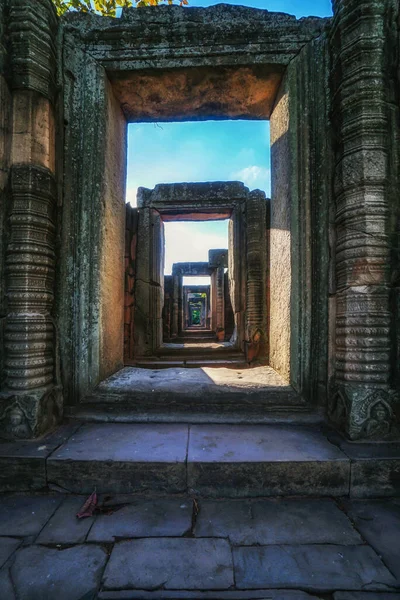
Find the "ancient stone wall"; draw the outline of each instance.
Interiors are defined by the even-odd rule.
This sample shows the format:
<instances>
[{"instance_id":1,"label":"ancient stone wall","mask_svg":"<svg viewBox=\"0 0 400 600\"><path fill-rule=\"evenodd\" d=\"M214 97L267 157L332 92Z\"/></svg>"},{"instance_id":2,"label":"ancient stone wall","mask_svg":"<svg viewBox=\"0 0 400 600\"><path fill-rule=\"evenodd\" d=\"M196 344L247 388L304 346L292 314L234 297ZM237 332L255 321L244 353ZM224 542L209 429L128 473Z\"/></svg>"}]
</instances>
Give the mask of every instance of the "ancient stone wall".
<instances>
[{"instance_id":1,"label":"ancient stone wall","mask_svg":"<svg viewBox=\"0 0 400 600\"><path fill-rule=\"evenodd\" d=\"M102 379L122 364L123 332L123 289L124 189L127 121L220 118L271 118L272 186L270 235L266 226L259 231L261 243L269 245L269 263L248 280L240 260L229 260L232 306L244 338L237 342L242 345L261 329L270 352L270 362L312 406L328 407L331 420L352 439L388 439L398 436L396 420L400 374L399 207L399 8L397 0L334 0L334 19L296 19L288 15L222 5L205 9L170 7L125 10L120 20L73 13L58 22L51 0L4 0L0 5L0 324L0 427L8 436L32 437L53 426L62 413L62 402L77 403ZM243 190L230 189L232 203L219 206L220 218L232 217L229 242L241 256L257 258L258 246L247 243L249 233L259 226L255 211L243 201ZM270 327L252 327L259 316L255 307L252 323L246 322L245 302L269 290ZM148 301L162 303L162 295L156 285L148 290ZM158 343L159 322L148 326L151 344ZM158 262L143 280L158 281ZM168 197L163 208L166 218L170 209Z\"/></svg>"}]
</instances>

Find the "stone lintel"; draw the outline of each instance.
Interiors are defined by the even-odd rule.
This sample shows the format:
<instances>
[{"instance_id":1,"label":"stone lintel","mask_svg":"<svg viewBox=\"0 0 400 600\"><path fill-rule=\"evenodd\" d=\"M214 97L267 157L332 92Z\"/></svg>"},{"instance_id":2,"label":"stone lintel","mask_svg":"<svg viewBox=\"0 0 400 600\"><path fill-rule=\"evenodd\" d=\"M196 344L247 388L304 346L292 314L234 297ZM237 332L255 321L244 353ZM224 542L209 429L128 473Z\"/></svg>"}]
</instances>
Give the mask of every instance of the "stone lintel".
<instances>
[{"instance_id":1,"label":"stone lintel","mask_svg":"<svg viewBox=\"0 0 400 600\"><path fill-rule=\"evenodd\" d=\"M209 214L211 219L216 220L222 209L222 218L228 218L231 214L233 205L237 202L243 202L249 193L249 189L241 182L204 182L200 183L157 184L154 189L139 187L137 197L138 209L146 207L156 209L162 213L163 220L167 220L168 214L174 216L173 221L178 214L187 215L186 213L196 213Z\"/></svg>"},{"instance_id":2,"label":"stone lintel","mask_svg":"<svg viewBox=\"0 0 400 600\"><path fill-rule=\"evenodd\" d=\"M208 263L204 262L182 262L178 263L174 263L172 267L172 275L187 276L207 276L211 275L211 270Z\"/></svg>"}]
</instances>

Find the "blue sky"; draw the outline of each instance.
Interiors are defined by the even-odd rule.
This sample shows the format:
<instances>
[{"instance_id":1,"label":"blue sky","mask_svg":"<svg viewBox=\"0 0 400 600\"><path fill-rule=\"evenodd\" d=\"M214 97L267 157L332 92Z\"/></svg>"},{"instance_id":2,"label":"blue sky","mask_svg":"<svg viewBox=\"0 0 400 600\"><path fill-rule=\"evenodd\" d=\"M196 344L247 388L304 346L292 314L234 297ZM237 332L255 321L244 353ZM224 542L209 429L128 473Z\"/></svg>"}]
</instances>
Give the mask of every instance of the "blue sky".
<instances>
[{"instance_id":1,"label":"blue sky","mask_svg":"<svg viewBox=\"0 0 400 600\"><path fill-rule=\"evenodd\" d=\"M152 188L158 183L167 183L189 181L240 180L251 189L260 188L270 195L270 170L269 123L265 121L202 121L204 122L130 124L128 130L127 201L136 204L136 192L138 185ZM227 248L227 221L199 223L167 223L165 228L166 238L166 274L170 273L172 263L180 261L206 261L209 247ZM245 0L237 1L225 0L226 4L247 6L292 14L299 18L306 16L332 16L331 0ZM217 2L204 0L189 0L191 7L213 5Z\"/></svg>"}]
</instances>

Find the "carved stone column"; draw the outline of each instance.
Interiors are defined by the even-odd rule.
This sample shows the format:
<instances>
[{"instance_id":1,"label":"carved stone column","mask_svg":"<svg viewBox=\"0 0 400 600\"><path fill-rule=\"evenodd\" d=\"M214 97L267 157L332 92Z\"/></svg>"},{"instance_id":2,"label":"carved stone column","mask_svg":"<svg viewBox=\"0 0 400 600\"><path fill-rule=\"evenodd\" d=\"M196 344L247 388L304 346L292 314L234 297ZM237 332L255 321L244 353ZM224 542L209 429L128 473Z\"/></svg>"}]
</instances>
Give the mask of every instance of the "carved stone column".
<instances>
[{"instance_id":1,"label":"carved stone column","mask_svg":"<svg viewBox=\"0 0 400 600\"><path fill-rule=\"evenodd\" d=\"M334 185L336 205L336 292L337 306L336 329L336 388L331 409L331 417L345 432L350 439L384 439L394 434L394 407L395 396L391 386L393 363L391 332L392 318L390 299L391 288L390 217L391 208L389 160L390 146L388 81L389 77L388 54L385 47L389 20L393 18L390 0L334 0L334 21L331 40L333 56L331 80L333 99L333 118L336 135L336 167Z\"/></svg>"},{"instance_id":2,"label":"carved stone column","mask_svg":"<svg viewBox=\"0 0 400 600\"><path fill-rule=\"evenodd\" d=\"M228 266L228 250L213 250L215 249L209 251L209 267L214 270L211 277L212 291L214 300L213 303L213 311L215 310L214 322L217 341L224 341L225 337L225 300L224 277L225 270Z\"/></svg>"},{"instance_id":3,"label":"carved stone column","mask_svg":"<svg viewBox=\"0 0 400 600\"><path fill-rule=\"evenodd\" d=\"M180 310L181 303L180 298L182 291L182 274L179 268L176 268L174 264L172 271L173 285L173 298L172 315L171 338L175 338L178 337L181 327L180 322L181 324L182 316Z\"/></svg>"},{"instance_id":4,"label":"carved stone column","mask_svg":"<svg viewBox=\"0 0 400 600\"><path fill-rule=\"evenodd\" d=\"M246 204L247 248L246 319L246 331L245 340L246 356L250 363L254 358L265 358L267 345L267 254L267 202L264 192L254 191L249 194Z\"/></svg>"},{"instance_id":5,"label":"carved stone column","mask_svg":"<svg viewBox=\"0 0 400 600\"><path fill-rule=\"evenodd\" d=\"M6 291L7 311L5 329L5 384L0 401L0 427L13 437L27 438L39 435L54 425L61 415L62 405L61 391L56 382L55 325L52 314L54 294L55 250L55 207L56 203L54 103L55 85L55 39L58 21L51 0L9 0L8 32L11 80L10 84L13 94L10 194L9 199L8 242L6 253Z\"/></svg>"}]
</instances>

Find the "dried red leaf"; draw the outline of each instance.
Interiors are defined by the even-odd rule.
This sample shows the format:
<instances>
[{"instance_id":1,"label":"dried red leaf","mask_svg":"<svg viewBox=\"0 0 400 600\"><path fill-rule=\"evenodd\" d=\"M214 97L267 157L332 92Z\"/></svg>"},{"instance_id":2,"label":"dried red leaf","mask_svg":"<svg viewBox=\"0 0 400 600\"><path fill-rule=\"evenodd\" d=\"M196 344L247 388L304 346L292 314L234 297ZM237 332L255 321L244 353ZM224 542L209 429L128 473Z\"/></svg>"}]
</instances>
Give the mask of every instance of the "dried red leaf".
<instances>
[{"instance_id":1,"label":"dried red leaf","mask_svg":"<svg viewBox=\"0 0 400 600\"><path fill-rule=\"evenodd\" d=\"M80 519L81 518L92 517L96 509L97 503L97 494L95 490L87 499L79 511L76 516Z\"/></svg>"}]
</instances>

